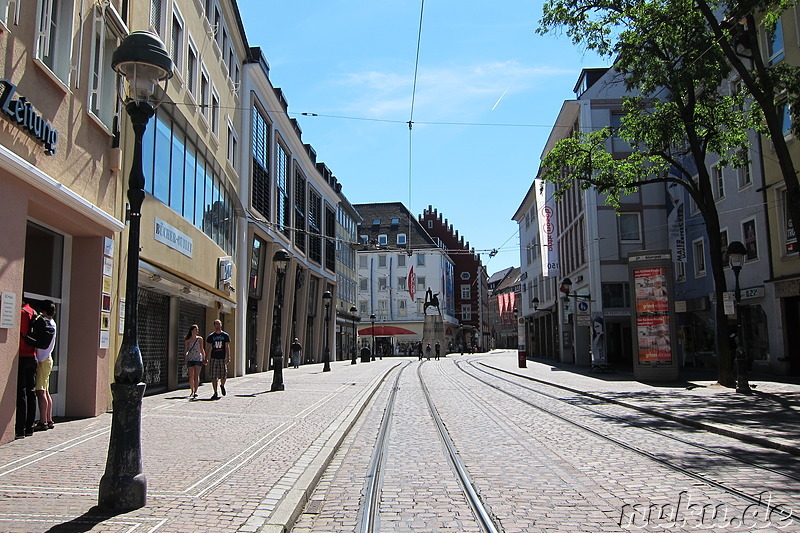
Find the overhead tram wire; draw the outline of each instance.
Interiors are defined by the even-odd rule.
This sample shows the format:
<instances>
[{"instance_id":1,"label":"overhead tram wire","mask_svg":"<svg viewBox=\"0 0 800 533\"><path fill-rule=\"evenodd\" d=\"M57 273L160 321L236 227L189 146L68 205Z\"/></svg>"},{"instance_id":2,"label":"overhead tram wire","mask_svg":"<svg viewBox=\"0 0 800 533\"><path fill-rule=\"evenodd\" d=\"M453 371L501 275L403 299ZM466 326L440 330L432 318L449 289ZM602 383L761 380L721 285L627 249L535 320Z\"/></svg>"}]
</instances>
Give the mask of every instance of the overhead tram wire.
<instances>
[{"instance_id":1,"label":"overhead tram wire","mask_svg":"<svg viewBox=\"0 0 800 533\"><path fill-rule=\"evenodd\" d=\"M413 120L415 104L416 90L418 75L421 44L421 38L424 9L424 0L421 1L418 29L415 63L409 119L407 123L409 132L408 143L408 209L410 215L408 221L408 232L406 238L406 246L410 254L411 246L412 224L413 209L412 207L413 161Z\"/></svg>"}]
</instances>

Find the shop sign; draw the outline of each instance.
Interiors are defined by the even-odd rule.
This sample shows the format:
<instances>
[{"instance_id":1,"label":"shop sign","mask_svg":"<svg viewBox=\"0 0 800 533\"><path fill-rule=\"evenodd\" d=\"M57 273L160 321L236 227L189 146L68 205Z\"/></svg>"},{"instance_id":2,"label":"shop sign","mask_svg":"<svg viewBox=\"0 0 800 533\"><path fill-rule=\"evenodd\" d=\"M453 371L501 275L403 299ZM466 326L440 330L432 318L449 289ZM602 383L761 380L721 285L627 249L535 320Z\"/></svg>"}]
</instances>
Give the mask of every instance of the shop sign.
<instances>
[{"instance_id":1,"label":"shop sign","mask_svg":"<svg viewBox=\"0 0 800 533\"><path fill-rule=\"evenodd\" d=\"M166 245L171 248L176 250L190 258L192 257L193 242L191 238L166 222L155 216L155 224L154 239Z\"/></svg>"},{"instance_id":2,"label":"shop sign","mask_svg":"<svg viewBox=\"0 0 800 533\"><path fill-rule=\"evenodd\" d=\"M26 97L12 98L16 92L17 86L6 79L0 79L0 84L3 88L3 92L0 98L0 109L15 122L20 125L44 145L46 155L54 155L56 151L56 145L58 138L58 131L53 128L51 124L35 111L32 104L28 101Z\"/></svg>"}]
</instances>

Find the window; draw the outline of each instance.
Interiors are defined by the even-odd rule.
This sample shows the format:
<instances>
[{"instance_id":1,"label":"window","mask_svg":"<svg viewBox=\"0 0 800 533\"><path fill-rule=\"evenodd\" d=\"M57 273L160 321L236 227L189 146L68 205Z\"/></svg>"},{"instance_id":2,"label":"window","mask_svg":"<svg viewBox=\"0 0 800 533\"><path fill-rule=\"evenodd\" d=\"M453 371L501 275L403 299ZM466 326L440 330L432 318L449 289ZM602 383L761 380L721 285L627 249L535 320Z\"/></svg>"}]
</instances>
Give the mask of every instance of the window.
<instances>
[{"instance_id":1,"label":"window","mask_svg":"<svg viewBox=\"0 0 800 533\"><path fill-rule=\"evenodd\" d=\"M197 73L198 69L198 55L196 47L189 38L188 44L186 76L186 86L189 93L195 98L197 93L197 81L198 77Z\"/></svg>"},{"instance_id":2,"label":"window","mask_svg":"<svg viewBox=\"0 0 800 533\"><path fill-rule=\"evenodd\" d=\"M387 235L383 234L379 235L378 236L378 244L383 246L387 245L388 241L388 239Z\"/></svg>"},{"instance_id":3,"label":"window","mask_svg":"<svg viewBox=\"0 0 800 533\"><path fill-rule=\"evenodd\" d=\"M375 226L379 226L381 221L380 219L373 219L372 224Z\"/></svg>"},{"instance_id":4,"label":"window","mask_svg":"<svg viewBox=\"0 0 800 533\"><path fill-rule=\"evenodd\" d=\"M359 304L359 314L364 317L368 316L367 305L367 301L360 301Z\"/></svg>"},{"instance_id":5,"label":"window","mask_svg":"<svg viewBox=\"0 0 800 533\"><path fill-rule=\"evenodd\" d=\"M715 201L716 200L724 199L725 195L725 190L724 175L722 169L717 166L713 166L711 170L712 189Z\"/></svg>"},{"instance_id":6,"label":"window","mask_svg":"<svg viewBox=\"0 0 800 533\"><path fill-rule=\"evenodd\" d=\"M201 66L200 85L200 99L201 113L208 124L210 121L210 87L209 76L204 67Z\"/></svg>"},{"instance_id":7,"label":"window","mask_svg":"<svg viewBox=\"0 0 800 533\"><path fill-rule=\"evenodd\" d=\"M768 57L768 61L770 65L774 64L784 58L784 47L782 29L782 24L779 18L773 31L766 36L767 44L766 48Z\"/></svg>"},{"instance_id":8,"label":"window","mask_svg":"<svg viewBox=\"0 0 800 533\"><path fill-rule=\"evenodd\" d=\"M182 18L175 5L173 5L171 36L171 55L174 65L174 70L177 74L183 72L184 42L184 23Z\"/></svg>"},{"instance_id":9,"label":"window","mask_svg":"<svg viewBox=\"0 0 800 533\"><path fill-rule=\"evenodd\" d=\"M728 232L727 228L720 231L720 244L721 252L724 258L726 258L728 243L729 243ZM727 263L727 258L723 261ZM726 264L725 267L730 266Z\"/></svg>"},{"instance_id":10,"label":"window","mask_svg":"<svg viewBox=\"0 0 800 533\"><path fill-rule=\"evenodd\" d=\"M48 67L52 73L66 85L69 86L71 63L73 12L73 0L39 0L37 21L36 48L35 57Z\"/></svg>"},{"instance_id":11,"label":"window","mask_svg":"<svg viewBox=\"0 0 800 533\"><path fill-rule=\"evenodd\" d=\"M368 289L368 279L366 278L360 278L359 281L359 290L362 291L366 292Z\"/></svg>"},{"instance_id":12,"label":"window","mask_svg":"<svg viewBox=\"0 0 800 533\"><path fill-rule=\"evenodd\" d=\"M294 181L294 226L297 231L295 231L295 244L298 250L305 254L306 251L306 243L307 239L306 228L306 184L307 182L305 177L298 167L296 167Z\"/></svg>"},{"instance_id":13,"label":"window","mask_svg":"<svg viewBox=\"0 0 800 533\"><path fill-rule=\"evenodd\" d=\"M602 298L604 307L609 308L621 308L630 307L630 288L628 283L602 283Z\"/></svg>"},{"instance_id":14,"label":"window","mask_svg":"<svg viewBox=\"0 0 800 533\"><path fill-rule=\"evenodd\" d=\"M460 276L462 280L469 280L470 278L470 273L468 272L462 272Z\"/></svg>"},{"instance_id":15,"label":"window","mask_svg":"<svg viewBox=\"0 0 800 533\"><path fill-rule=\"evenodd\" d=\"M631 152L631 145L626 141L619 137L619 132L622 126L622 120L624 115L620 113L612 113L611 116L612 140L612 152Z\"/></svg>"},{"instance_id":16,"label":"window","mask_svg":"<svg viewBox=\"0 0 800 533\"><path fill-rule=\"evenodd\" d=\"M426 284L426 278L423 276L418 276L417 279L417 290L421 290L423 291L427 289Z\"/></svg>"},{"instance_id":17,"label":"window","mask_svg":"<svg viewBox=\"0 0 800 533\"><path fill-rule=\"evenodd\" d=\"M417 266L425 266L425 254L423 253L419 253L421 254L417 254Z\"/></svg>"},{"instance_id":18,"label":"window","mask_svg":"<svg viewBox=\"0 0 800 533\"><path fill-rule=\"evenodd\" d=\"M470 299L471 297L471 285L469 284L462 284L461 287L461 299Z\"/></svg>"},{"instance_id":19,"label":"window","mask_svg":"<svg viewBox=\"0 0 800 533\"><path fill-rule=\"evenodd\" d=\"M388 300L379 300L378 303L378 318L382 319L386 319L388 315Z\"/></svg>"},{"instance_id":20,"label":"window","mask_svg":"<svg viewBox=\"0 0 800 533\"><path fill-rule=\"evenodd\" d=\"M378 257L378 267L381 268L386 268L387 264L387 256L384 254L379 254Z\"/></svg>"},{"instance_id":21,"label":"window","mask_svg":"<svg viewBox=\"0 0 800 533\"><path fill-rule=\"evenodd\" d=\"M433 229L433 222L432 220L428 220L427 225L428 229Z\"/></svg>"},{"instance_id":22,"label":"window","mask_svg":"<svg viewBox=\"0 0 800 533\"><path fill-rule=\"evenodd\" d=\"M265 219L270 220L271 192L271 187L269 171L270 126L265 116L258 107L254 105L252 115L252 168L252 205Z\"/></svg>"},{"instance_id":23,"label":"window","mask_svg":"<svg viewBox=\"0 0 800 533\"><path fill-rule=\"evenodd\" d=\"M402 290L406 289L407 281L407 277L405 276L400 276L398 277L397 278L397 286L398 290Z\"/></svg>"},{"instance_id":24,"label":"window","mask_svg":"<svg viewBox=\"0 0 800 533\"><path fill-rule=\"evenodd\" d=\"M398 312L399 316L407 316L407 301L402 299L397 301L398 307Z\"/></svg>"},{"instance_id":25,"label":"window","mask_svg":"<svg viewBox=\"0 0 800 533\"><path fill-rule=\"evenodd\" d=\"M388 287L387 281L387 277L385 276L380 276L378 279L378 290L382 291L386 291Z\"/></svg>"},{"instance_id":26,"label":"window","mask_svg":"<svg viewBox=\"0 0 800 533\"><path fill-rule=\"evenodd\" d=\"M675 264L676 282L686 282L686 262L676 262Z\"/></svg>"},{"instance_id":27,"label":"window","mask_svg":"<svg viewBox=\"0 0 800 533\"><path fill-rule=\"evenodd\" d=\"M14 6L15 11L16 9L16 15L14 18L14 24L18 24L18 16L19 12L18 10L19 2L10 0L0 0L0 22L7 27L9 26L9 15L11 11L10 4Z\"/></svg>"},{"instance_id":28,"label":"window","mask_svg":"<svg viewBox=\"0 0 800 533\"><path fill-rule=\"evenodd\" d=\"M695 277L702 277L706 275L706 267L705 248L704 241L702 238L694 241L692 246L693 252L694 267Z\"/></svg>"},{"instance_id":29,"label":"window","mask_svg":"<svg viewBox=\"0 0 800 533\"><path fill-rule=\"evenodd\" d=\"M406 234L402 233L398 233L400 234L397 234L397 244L400 245L405 245L407 241L406 238Z\"/></svg>"},{"instance_id":30,"label":"window","mask_svg":"<svg viewBox=\"0 0 800 533\"><path fill-rule=\"evenodd\" d=\"M359 262L359 267L360 269L364 269L368 268L368 258L367 256L362 254L358 256Z\"/></svg>"},{"instance_id":31,"label":"window","mask_svg":"<svg viewBox=\"0 0 800 533\"><path fill-rule=\"evenodd\" d=\"M322 200L321 196L314 188L309 187L308 192L309 197L308 212L309 251L308 253L309 259L319 264L322 262L322 223L323 225Z\"/></svg>"},{"instance_id":32,"label":"window","mask_svg":"<svg viewBox=\"0 0 800 533\"><path fill-rule=\"evenodd\" d=\"M398 254L397 259L397 263L398 267L405 267L406 265L406 255L404 254Z\"/></svg>"},{"instance_id":33,"label":"window","mask_svg":"<svg viewBox=\"0 0 800 533\"><path fill-rule=\"evenodd\" d=\"M753 218L742 223L742 232L746 253L745 259L748 261L758 259L758 251L756 231L756 223Z\"/></svg>"},{"instance_id":34,"label":"window","mask_svg":"<svg viewBox=\"0 0 800 533\"><path fill-rule=\"evenodd\" d=\"M286 151L280 143L276 143L277 165L276 185L277 201L277 217L276 221L278 229L288 236L290 232L290 212L288 183L289 161L289 157ZM317 208L315 229L317 234L321 234L322 226L322 217L321 204ZM320 250L320 255L316 262L321 262L321 247ZM317 195L320 200L322 199Z\"/></svg>"},{"instance_id":35,"label":"window","mask_svg":"<svg viewBox=\"0 0 800 533\"><path fill-rule=\"evenodd\" d=\"M620 213L618 217L619 236L621 241L634 242L638 242L641 240L640 225L640 213Z\"/></svg>"},{"instance_id":36,"label":"window","mask_svg":"<svg viewBox=\"0 0 800 533\"><path fill-rule=\"evenodd\" d=\"M742 150L739 154L742 161L743 161L743 165L737 169L738 185L740 189L748 186L752 184L751 167L751 163L750 159L746 150Z\"/></svg>"},{"instance_id":37,"label":"window","mask_svg":"<svg viewBox=\"0 0 800 533\"><path fill-rule=\"evenodd\" d=\"M163 21L165 17L166 8L166 4L165 0L151 0L150 5L150 29L159 35L163 37L162 28L163 30Z\"/></svg>"},{"instance_id":38,"label":"window","mask_svg":"<svg viewBox=\"0 0 800 533\"><path fill-rule=\"evenodd\" d=\"M366 245L369 242L368 235L366 235L362 234L361 236L360 234L360 241L361 243Z\"/></svg>"},{"instance_id":39,"label":"window","mask_svg":"<svg viewBox=\"0 0 800 533\"><path fill-rule=\"evenodd\" d=\"M215 88L212 85L211 94L211 107L210 112L211 126L211 130L215 137L219 137L219 127L220 113L219 96Z\"/></svg>"},{"instance_id":40,"label":"window","mask_svg":"<svg viewBox=\"0 0 800 533\"><path fill-rule=\"evenodd\" d=\"M779 113L782 117L782 129L784 137L792 137L792 125L791 108L790 104L786 103L782 103L779 107Z\"/></svg>"},{"instance_id":41,"label":"window","mask_svg":"<svg viewBox=\"0 0 800 533\"><path fill-rule=\"evenodd\" d=\"M231 166L236 170L238 166L237 164L238 156L237 158L238 150L238 139L236 135L235 129L229 120L227 123L227 159Z\"/></svg>"},{"instance_id":42,"label":"window","mask_svg":"<svg viewBox=\"0 0 800 533\"><path fill-rule=\"evenodd\" d=\"M336 255L335 251L336 247L335 235L336 229L336 213L326 202L325 207L325 237L325 268L334 273L336 269Z\"/></svg>"},{"instance_id":43,"label":"window","mask_svg":"<svg viewBox=\"0 0 800 533\"><path fill-rule=\"evenodd\" d=\"M119 37L122 33L121 28L116 24L112 24L113 19L107 18L101 7L95 5L94 12L93 37L91 59L91 76L89 84L89 110L96 117L110 130L112 130L116 106L116 74L110 65L112 52L116 49Z\"/></svg>"},{"instance_id":44,"label":"window","mask_svg":"<svg viewBox=\"0 0 800 533\"><path fill-rule=\"evenodd\" d=\"M461 319L464 321L468 321L472 320L472 309L470 304L462 304L461 307Z\"/></svg>"}]
</instances>

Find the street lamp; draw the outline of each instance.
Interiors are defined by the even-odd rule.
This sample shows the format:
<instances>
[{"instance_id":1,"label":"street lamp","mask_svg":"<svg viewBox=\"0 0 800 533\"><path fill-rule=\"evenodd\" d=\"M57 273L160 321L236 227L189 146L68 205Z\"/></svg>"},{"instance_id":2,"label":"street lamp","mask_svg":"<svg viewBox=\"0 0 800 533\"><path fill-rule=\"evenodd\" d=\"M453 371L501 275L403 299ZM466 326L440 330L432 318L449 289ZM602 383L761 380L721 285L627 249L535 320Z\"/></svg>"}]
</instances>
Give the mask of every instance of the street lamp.
<instances>
[{"instance_id":1,"label":"street lamp","mask_svg":"<svg viewBox=\"0 0 800 533\"><path fill-rule=\"evenodd\" d=\"M371 360L375 362L375 328L374 330L375 325L376 315L371 313L370 317L371 325L372 344L371 351L372 349Z\"/></svg>"},{"instance_id":2,"label":"street lamp","mask_svg":"<svg viewBox=\"0 0 800 533\"><path fill-rule=\"evenodd\" d=\"M325 291L322 296L325 309L325 330L323 339L324 343L323 360L324 363L323 368L323 372L328 372L331 370L330 365L330 351L328 345L329 324L330 316L330 310L332 295L330 291Z\"/></svg>"},{"instance_id":3,"label":"street lamp","mask_svg":"<svg viewBox=\"0 0 800 533\"><path fill-rule=\"evenodd\" d=\"M727 250L729 263L734 273L735 281L735 288L734 297L736 305L737 323L736 344L736 356L735 360L737 379L736 392L748 394L752 392L747 379L747 359L745 349L742 339L743 322L740 303L741 299L741 292L740 288L739 275L747 253L745 246L739 241L734 241L728 244Z\"/></svg>"},{"instance_id":4,"label":"street lamp","mask_svg":"<svg viewBox=\"0 0 800 533\"><path fill-rule=\"evenodd\" d=\"M532 306L534 311L537 311L540 303L538 297L534 297L531 302Z\"/></svg>"},{"instance_id":5,"label":"street lamp","mask_svg":"<svg viewBox=\"0 0 800 533\"><path fill-rule=\"evenodd\" d=\"M355 306L351 306L350 311L352 318L352 333L353 331L352 340L352 353L351 364L353 365L357 364L357 347L356 324L356 315L357 309Z\"/></svg>"},{"instance_id":6,"label":"street lamp","mask_svg":"<svg viewBox=\"0 0 800 533\"><path fill-rule=\"evenodd\" d=\"M145 195L142 150L144 132L158 102L153 97L157 85L173 76L173 63L162 41L152 32L138 31L128 35L113 53L111 66L127 83L127 90L119 96L124 99L126 111L130 117L135 136L127 196L129 203L129 231L127 256L125 320L122 343L114 368L114 381L111 385L113 411L106 469L100 481L98 503L100 507L117 512L126 512L143 507L146 502L146 477L142 471L141 454L141 405L146 385L142 382L144 367L138 344L138 280L141 208Z\"/></svg>"},{"instance_id":7,"label":"street lamp","mask_svg":"<svg viewBox=\"0 0 800 533\"><path fill-rule=\"evenodd\" d=\"M282 373L283 365L283 360L281 336L282 309L284 294L284 286L285 276L291 257L288 251L284 249L280 249L273 255L273 260L276 270L275 305L274 305L271 353L273 369L273 382L271 387L271 391L281 391L285 390Z\"/></svg>"}]
</instances>

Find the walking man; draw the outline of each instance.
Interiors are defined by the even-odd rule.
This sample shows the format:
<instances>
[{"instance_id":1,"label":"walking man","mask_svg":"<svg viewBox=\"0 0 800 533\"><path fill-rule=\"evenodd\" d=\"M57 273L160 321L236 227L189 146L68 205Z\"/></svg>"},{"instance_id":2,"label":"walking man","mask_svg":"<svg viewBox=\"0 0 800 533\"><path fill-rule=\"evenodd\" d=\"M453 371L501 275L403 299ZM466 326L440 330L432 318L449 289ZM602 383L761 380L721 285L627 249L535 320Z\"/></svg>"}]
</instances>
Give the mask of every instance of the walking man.
<instances>
[{"instance_id":1,"label":"walking man","mask_svg":"<svg viewBox=\"0 0 800 533\"><path fill-rule=\"evenodd\" d=\"M219 399L217 382L220 381L220 389L222 396L226 396L226 390L225 386L227 375L227 365L230 361L230 336L222 330L222 322L218 319L214 321L214 332L208 335L207 340L210 365L208 365L214 393L211 399L215 400Z\"/></svg>"}]
</instances>

